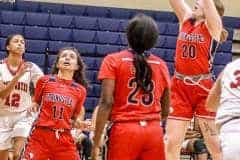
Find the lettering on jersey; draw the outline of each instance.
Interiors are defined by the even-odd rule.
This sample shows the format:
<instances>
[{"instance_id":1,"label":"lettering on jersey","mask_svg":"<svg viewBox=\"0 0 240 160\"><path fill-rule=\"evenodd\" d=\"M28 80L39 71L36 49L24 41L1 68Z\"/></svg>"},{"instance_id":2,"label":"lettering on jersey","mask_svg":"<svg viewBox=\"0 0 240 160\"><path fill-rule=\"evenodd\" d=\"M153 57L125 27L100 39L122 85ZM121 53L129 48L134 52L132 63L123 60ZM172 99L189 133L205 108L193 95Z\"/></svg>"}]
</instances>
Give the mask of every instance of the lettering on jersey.
<instances>
[{"instance_id":1,"label":"lettering on jersey","mask_svg":"<svg viewBox=\"0 0 240 160\"><path fill-rule=\"evenodd\" d=\"M73 101L71 97L66 96L57 94L49 93L46 95L47 100L49 101L56 102L60 102L68 106L73 106Z\"/></svg>"},{"instance_id":2,"label":"lettering on jersey","mask_svg":"<svg viewBox=\"0 0 240 160\"><path fill-rule=\"evenodd\" d=\"M204 36L201 34L191 33L189 34L184 32L180 32L178 39L180 40L192 42L202 43L206 40L204 40Z\"/></svg>"},{"instance_id":3,"label":"lettering on jersey","mask_svg":"<svg viewBox=\"0 0 240 160\"><path fill-rule=\"evenodd\" d=\"M234 73L235 78L236 82L231 82L230 87L230 88L234 89L239 87L240 85L240 70L236 70Z\"/></svg>"},{"instance_id":4,"label":"lettering on jersey","mask_svg":"<svg viewBox=\"0 0 240 160\"><path fill-rule=\"evenodd\" d=\"M15 86L15 90L22 90L20 91L28 92L29 85L26 83L22 82L18 82ZM3 83L6 85L7 85L10 81L6 82Z\"/></svg>"}]
</instances>

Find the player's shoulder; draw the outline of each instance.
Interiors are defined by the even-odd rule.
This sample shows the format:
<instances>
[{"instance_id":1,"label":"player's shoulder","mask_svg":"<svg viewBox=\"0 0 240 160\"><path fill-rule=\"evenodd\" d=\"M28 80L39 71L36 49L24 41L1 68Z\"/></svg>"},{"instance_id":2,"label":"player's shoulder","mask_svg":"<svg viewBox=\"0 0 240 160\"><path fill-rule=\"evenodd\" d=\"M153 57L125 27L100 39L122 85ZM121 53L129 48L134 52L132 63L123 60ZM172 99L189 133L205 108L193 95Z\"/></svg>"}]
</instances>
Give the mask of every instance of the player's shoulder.
<instances>
[{"instance_id":1,"label":"player's shoulder","mask_svg":"<svg viewBox=\"0 0 240 160\"><path fill-rule=\"evenodd\" d=\"M149 60L151 62L152 61L156 63L154 64L165 65L166 65L166 62L161 58L153 54L150 54L148 62Z\"/></svg>"},{"instance_id":2,"label":"player's shoulder","mask_svg":"<svg viewBox=\"0 0 240 160\"><path fill-rule=\"evenodd\" d=\"M131 57L128 50L121 50L123 51L115 52L111 53L106 56L105 59L113 60L118 61L120 61L122 58L127 57L125 58L129 57L130 58Z\"/></svg>"},{"instance_id":3,"label":"player's shoulder","mask_svg":"<svg viewBox=\"0 0 240 160\"><path fill-rule=\"evenodd\" d=\"M82 85L74 81L73 81L71 85L71 87L73 87L76 91L77 92L84 93L82 94L86 95L87 89Z\"/></svg>"},{"instance_id":4,"label":"player's shoulder","mask_svg":"<svg viewBox=\"0 0 240 160\"><path fill-rule=\"evenodd\" d=\"M38 79L41 81L46 82L52 81L56 81L55 78L57 78L53 75L49 75L51 74L47 75L44 75Z\"/></svg>"}]
</instances>

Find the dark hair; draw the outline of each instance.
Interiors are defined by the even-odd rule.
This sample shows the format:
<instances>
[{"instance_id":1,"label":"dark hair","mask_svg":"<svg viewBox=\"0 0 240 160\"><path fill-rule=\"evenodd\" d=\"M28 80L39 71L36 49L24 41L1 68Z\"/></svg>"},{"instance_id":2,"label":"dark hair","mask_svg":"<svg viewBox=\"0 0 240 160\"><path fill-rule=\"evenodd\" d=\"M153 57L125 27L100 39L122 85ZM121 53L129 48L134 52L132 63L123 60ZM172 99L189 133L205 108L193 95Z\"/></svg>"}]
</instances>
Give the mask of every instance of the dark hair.
<instances>
[{"instance_id":1,"label":"dark hair","mask_svg":"<svg viewBox=\"0 0 240 160\"><path fill-rule=\"evenodd\" d=\"M80 55L79 51L76 48L72 47L66 47L59 49L58 54L56 58L56 60L54 64L53 65L52 70L52 74L58 74L59 69L57 67L57 63L58 65L59 58L62 52L66 50L71 50L76 53L77 57L77 62L79 66L78 70L75 71L73 77L74 80L78 83L82 85L86 88L88 87L88 84L85 73L85 68L86 68L84 63L81 58Z\"/></svg>"},{"instance_id":2,"label":"dark hair","mask_svg":"<svg viewBox=\"0 0 240 160\"><path fill-rule=\"evenodd\" d=\"M7 47L10 43L10 42L15 36L19 36L18 35L23 37L23 38L25 42L24 36L18 33L14 34L12 34L8 36L5 43L5 47L7 55L9 55L9 53L7 49Z\"/></svg>"},{"instance_id":3,"label":"dark hair","mask_svg":"<svg viewBox=\"0 0 240 160\"><path fill-rule=\"evenodd\" d=\"M151 87L150 86L151 81L152 77L152 70L148 63L146 59L148 55L144 53L145 51L151 49L155 44L158 38L158 27L155 21L150 17L143 14L139 14L137 15L131 19L127 27L127 36L129 45L134 52L134 60L133 62L136 70L135 74L137 85L145 92L149 92Z\"/></svg>"}]
</instances>

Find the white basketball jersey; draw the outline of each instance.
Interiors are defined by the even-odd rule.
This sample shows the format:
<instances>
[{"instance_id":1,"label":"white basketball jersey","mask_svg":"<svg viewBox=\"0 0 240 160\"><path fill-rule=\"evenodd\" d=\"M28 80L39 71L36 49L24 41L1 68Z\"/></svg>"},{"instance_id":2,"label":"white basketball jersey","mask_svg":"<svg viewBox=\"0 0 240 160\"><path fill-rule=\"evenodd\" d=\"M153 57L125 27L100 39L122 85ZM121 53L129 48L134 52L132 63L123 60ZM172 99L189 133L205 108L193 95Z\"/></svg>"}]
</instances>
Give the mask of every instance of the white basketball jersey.
<instances>
[{"instance_id":1,"label":"white basketball jersey","mask_svg":"<svg viewBox=\"0 0 240 160\"><path fill-rule=\"evenodd\" d=\"M30 87L30 83L31 81L34 85L35 88L36 84L36 83L39 77L40 78L43 74L43 73L39 67L33 63L29 62L27 62L32 64L31 67L28 72L27 72L20 78L15 87L7 98L3 99L0 100L0 111L1 113L10 112L21 112L25 110L31 105ZM10 70L6 62L2 61L0 64L0 81L2 81L5 85L9 83L13 78L14 77L14 73Z\"/></svg>"},{"instance_id":2,"label":"white basketball jersey","mask_svg":"<svg viewBox=\"0 0 240 160\"><path fill-rule=\"evenodd\" d=\"M233 117L237 117L240 116L240 59L238 59L228 64L225 68L222 74L221 83L221 88L220 105L218 111L217 110L216 122L221 124L233 118Z\"/></svg>"}]
</instances>

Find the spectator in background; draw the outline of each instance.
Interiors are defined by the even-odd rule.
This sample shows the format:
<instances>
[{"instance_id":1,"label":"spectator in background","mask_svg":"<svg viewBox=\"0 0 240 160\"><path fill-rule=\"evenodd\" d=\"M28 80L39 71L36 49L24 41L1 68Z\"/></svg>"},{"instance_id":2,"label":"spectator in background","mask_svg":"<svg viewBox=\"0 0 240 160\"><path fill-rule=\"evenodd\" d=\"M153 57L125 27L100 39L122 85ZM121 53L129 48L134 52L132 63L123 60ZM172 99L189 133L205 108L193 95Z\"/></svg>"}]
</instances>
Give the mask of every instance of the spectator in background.
<instances>
[{"instance_id":1,"label":"spectator in background","mask_svg":"<svg viewBox=\"0 0 240 160\"><path fill-rule=\"evenodd\" d=\"M14 159L18 159L25 140L29 133L33 121L33 117L28 114L27 109L31 106L30 83L33 83L35 87L37 81L43 74L40 68L34 63L25 61L23 57L25 50L25 40L23 36L19 34L8 35L8 37L6 40L6 45L7 57L0 61L0 154L1 160L8 160L8 150L11 150Z\"/></svg>"},{"instance_id":2,"label":"spectator in background","mask_svg":"<svg viewBox=\"0 0 240 160\"><path fill-rule=\"evenodd\" d=\"M197 119L192 119L190 127L188 128L186 133L184 142L182 144L182 153L187 152L185 153L190 153L191 156L193 156L194 160L207 160L208 158L208 151L204 142L199 125L197 121Z\"/></svg>"}]
</instances>

